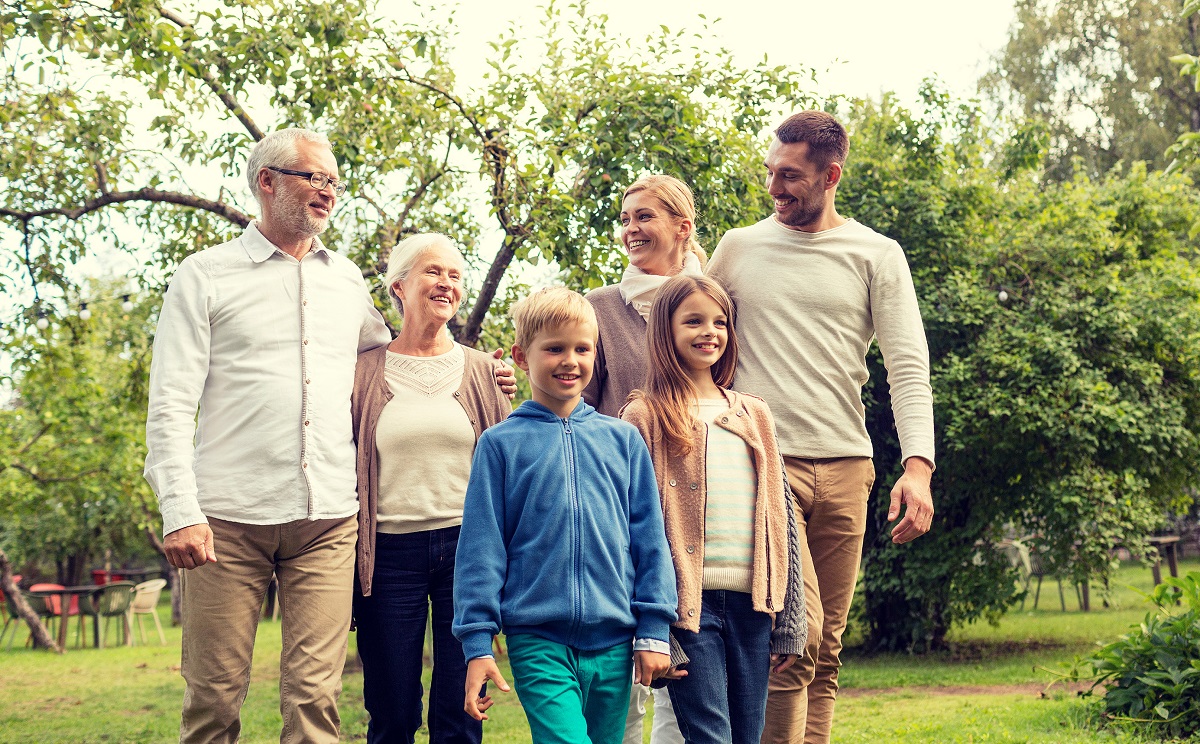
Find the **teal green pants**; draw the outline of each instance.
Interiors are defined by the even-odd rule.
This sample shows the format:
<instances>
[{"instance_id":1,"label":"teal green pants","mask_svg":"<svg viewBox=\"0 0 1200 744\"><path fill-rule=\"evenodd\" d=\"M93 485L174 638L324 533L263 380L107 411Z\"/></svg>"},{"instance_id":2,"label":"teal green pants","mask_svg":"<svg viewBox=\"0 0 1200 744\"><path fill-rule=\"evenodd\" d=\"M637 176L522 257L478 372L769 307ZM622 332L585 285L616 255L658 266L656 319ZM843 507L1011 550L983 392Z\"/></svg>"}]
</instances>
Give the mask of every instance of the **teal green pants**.
<instances>
[{"instance_id":1,"label":"teal green pants","mask_svg":"<svg viewBox=\"0 0 1200 744\"><path fill-rule=\"evenodd\" d=\"M623 739L632 681L632 642L597 651L582 651L529 634L507 636L508 652L516 691L527 716L534 744L620 744Z\"/></svg>"}]
</instances>

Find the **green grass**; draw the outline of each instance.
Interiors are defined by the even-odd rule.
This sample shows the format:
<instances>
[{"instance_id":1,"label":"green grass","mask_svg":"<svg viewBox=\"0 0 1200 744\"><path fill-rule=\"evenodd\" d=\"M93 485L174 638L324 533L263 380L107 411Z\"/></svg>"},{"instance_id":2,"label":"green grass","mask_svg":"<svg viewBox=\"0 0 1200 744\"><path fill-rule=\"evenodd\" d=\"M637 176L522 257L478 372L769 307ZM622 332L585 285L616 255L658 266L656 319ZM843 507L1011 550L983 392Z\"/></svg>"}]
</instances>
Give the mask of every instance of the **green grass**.
<instances>
[{"instance_id":1,"label":"green grass","mask_svg":"<svg viewBox=\"0 0 1200 744\"><path fill-rule=\"evenodd\" d=\"M1103 608L1098 590L1092 593L1093 612L1079 612L1071 589L1067 586L1068 612L1061 612L1055 582L1044 583L1039 610L1012 611L996 626L976 624L952 633L953 651L918 657L900 654L868 656L852 648L845 654L833 742L1100 742L1131 743L1145 740L1120 732L1098 732L1087 725L1087 705L1057 685L1043 699L1038 693L1055 678L1047 671L1122 633L1148 611L1139 592L1151 589L1150 571L1139 565L1122 566L1113 584L1110 608ZM12 652L0 649L0 743L167 742L177 740L180 704L184 686L178 672L180 631L166 626L167 644L116 648L71 650L61 656L21 648L25 635L22 629ZM254 744L278 741L278 695L279 623L265 622L259 628L251 686L243 712L243 743ZM515 694L496 693L498 702L485 726L485 741L494 744L519 744L530 741L524 715ZM362 705L361 674L346 674L340 706L344 740L365 740L367 717ZM1200 570L1200 559L1181 564L1181 571ZM159 608L165 625L169 613L166 604Z\"/></svg>"}]
</instances>

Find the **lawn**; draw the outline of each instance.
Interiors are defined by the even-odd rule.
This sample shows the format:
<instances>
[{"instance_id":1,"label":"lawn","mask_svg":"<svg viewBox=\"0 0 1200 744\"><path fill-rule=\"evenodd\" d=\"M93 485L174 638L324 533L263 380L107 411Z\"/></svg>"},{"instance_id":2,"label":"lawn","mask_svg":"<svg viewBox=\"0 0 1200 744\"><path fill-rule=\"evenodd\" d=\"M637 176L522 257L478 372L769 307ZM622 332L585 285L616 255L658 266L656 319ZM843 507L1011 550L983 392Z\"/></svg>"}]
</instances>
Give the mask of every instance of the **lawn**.
<instances>
[{"instance_id":1,"label":"lawn","mask_svg":"<svg viewBox=\"0 0 1200 744\"><path fill-rule=\"evenodd\" d=\"M1097 591L1093 589L1092 612L1079 612L1069 586L1067 612L1061 611L1054 581L1044 584L1039 610L1011 611L997 627L976 624L953 633L953 651L921 657L902 655L868 656L851 649L846 656L834 733L834 742L1142 742L1128 735L1098 733L1086 726L1084 705L1073 694L1055 685L1044 699L1040 693L1054 677L1047 671L1138 623L1146 611L1139 591L1150 590L1150 570L1134 564L1122 567L1113 584L1110 608L1103 608ZM183 683L178 673L180 631L167 627L167 644L103 649L71 650L61 656L21 648L24 636L19 636L12 652L0 648L0 744L32 742L164 742L176 740ZM280 637L278 623L264 622L259 629L251 687L243 712L243 743L277 742L280 717L277 708ZM523 712L514 694L501 694L485 730L485 741L501 744L529 742ZM346 674L342 699L343 739L364 740L367 718L362 707L361 674ZM1200 559L1183 562L1181 571L1200 570ZM167 606L159 607L166 626Z\"/></svg>"}]
</instances>

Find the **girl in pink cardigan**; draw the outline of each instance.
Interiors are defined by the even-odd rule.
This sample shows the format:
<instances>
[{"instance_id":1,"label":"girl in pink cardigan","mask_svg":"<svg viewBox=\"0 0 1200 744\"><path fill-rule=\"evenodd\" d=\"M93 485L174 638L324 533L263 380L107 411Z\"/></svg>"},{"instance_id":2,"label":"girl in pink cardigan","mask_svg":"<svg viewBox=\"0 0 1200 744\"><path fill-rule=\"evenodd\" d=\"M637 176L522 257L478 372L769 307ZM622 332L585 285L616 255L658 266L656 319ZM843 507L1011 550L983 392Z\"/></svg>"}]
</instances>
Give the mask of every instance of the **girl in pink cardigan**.
<instances>
[{"instance_id":1,"label":"girl in pink cardigan","mask_svg":"<svg viewBox=\"0 0 1200 744\"><path fill-rule=\"evenodd\" d=\"M635 390L621 416L638 427L650 450L660 491L666 530L676 570L679 605L672 635L690 659L685 670L674 673L668 688L682 735L689 744L711 743L758 744L764 724L769 673L787 669L803 651L806 632L799 541L770 413L762 399L729 390L737 360L737 342L733 327L734 311L728 295L713 279L680 275L662 285L648 320L649 371L646 390Z\"/></svg>"}]
</instances>

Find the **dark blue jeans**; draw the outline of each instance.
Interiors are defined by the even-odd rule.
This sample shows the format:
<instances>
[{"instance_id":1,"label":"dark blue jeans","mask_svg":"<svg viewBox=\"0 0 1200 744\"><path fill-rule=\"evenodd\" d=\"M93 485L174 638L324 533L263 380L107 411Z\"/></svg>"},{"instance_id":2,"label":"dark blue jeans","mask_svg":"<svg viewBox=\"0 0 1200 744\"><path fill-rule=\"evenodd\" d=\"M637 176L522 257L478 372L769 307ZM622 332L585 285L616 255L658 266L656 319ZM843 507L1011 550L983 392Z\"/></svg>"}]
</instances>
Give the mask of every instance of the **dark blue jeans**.
<instances>
[{"instance_id":1,"label":"dark blue jeans","mask_svg":"<svg viewBox=\"0 0 1200 744\"><path fill-rule=\"evenodd\" d=\"M749 593L717 590L703 591L699 634L677 628L671 631L689 657L688 676L671 682L667 686L682 735L688 744L758 744L764 725L770 663L771 618L769 614L753 611Z\"/></svg>"},{"instance_id":2,"label":"dark blue jeans","mask_svg":"<svg viewBox=\"0 0 1200 744\"><path fill-rule=\"evenodd\" d=\"M400 535L377 533L372 596L355 595L355 615L358 631L357 642L364 673L364 703L370 715L367 739L372 744L394 743L412 744L422 721L422 667L428 613L432 607L433 669L429 700L428 730L430 744L481 744L483 727L463 710L466 667L462 645L452 636L454 562L460 528L456 527Z\"/></svg>"}]
</instances>

